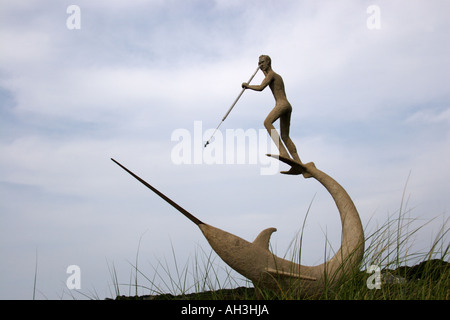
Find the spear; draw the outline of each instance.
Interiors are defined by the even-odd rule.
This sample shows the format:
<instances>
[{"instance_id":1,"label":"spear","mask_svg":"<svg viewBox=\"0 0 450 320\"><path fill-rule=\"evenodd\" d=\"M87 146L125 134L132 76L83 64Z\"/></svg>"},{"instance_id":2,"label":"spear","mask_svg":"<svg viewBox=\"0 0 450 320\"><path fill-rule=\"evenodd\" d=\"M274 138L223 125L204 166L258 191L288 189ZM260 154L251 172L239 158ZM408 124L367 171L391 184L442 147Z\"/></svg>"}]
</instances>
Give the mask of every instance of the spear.
<instances>
[{"instance_id":1,"label":"spear","mask_svg":"<svg viewBox=\"0 0 450 320\"><path fill-rule=\"evenodd\" d=\"M204 147L206 148L206 147L210 142L213 137L217 131L218 129L225 120L244 92L245 90L245 88L243 88L233 103L224 116L219 124L214 131L209 140L205 143ZM258 71L259 69L259 65L258 67L247 83L250 83Z\"/></svg>"},{"instance_id":2,"label":"spear","mask_svg":"<svg viewBox=\"0 0 450 320\"><path fill-rule=\"evenodd\" d=\"M111 159L111 160L143 184L150 189L159 196L175 208L193 222L197 225L203 224L204 223L176 203L161 192L149 184L144 180L138 176L121 164L112 158Z\"/></svg>"}]
</instances>

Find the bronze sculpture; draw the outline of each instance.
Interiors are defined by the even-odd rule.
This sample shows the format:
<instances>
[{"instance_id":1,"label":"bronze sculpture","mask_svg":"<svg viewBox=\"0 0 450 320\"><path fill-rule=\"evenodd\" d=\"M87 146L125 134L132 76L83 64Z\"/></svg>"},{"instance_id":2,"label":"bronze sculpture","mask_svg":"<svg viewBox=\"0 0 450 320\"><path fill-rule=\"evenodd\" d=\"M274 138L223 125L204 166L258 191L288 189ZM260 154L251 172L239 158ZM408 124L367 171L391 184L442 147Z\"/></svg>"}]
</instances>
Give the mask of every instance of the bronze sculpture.
<instances>
[{"instance_id":1,"label":"bronze sculpture","mask_svg":"<svg viewBox=\"0 0 450 320\"><path fill-rule=\"evenodd\" d=\"M290 170L282 173L297 175L301 174L306 178L313 178L323 185L331 195L339 211L342 228L342 234L341 247L332 258L317 266L305 266L278 257L269 251L269 242L271 235L277 229L271 228L263 230L252 243L230 233L206 224L115 160L111 159L135 178L161 197L198 226L213 249L231 268L252 281L255 287L264 288L285 293L290 293L296 296L312 296L322 293L326 287L332 287L337 284L340 279L358 268L362 260L364 249L364 234L360 218L356 208L350 197L343 187L332 178L317 168L313 162L305 164L301 162L294 144L289 136L290 119L292 108L286 97L282 78L272 70L270 58L264 55L259 57L259 67L266 76L260 85L251 85L243 83L242 88L260 91L269 86L274 96L276 104L265 120L264 125L280 151L280 155L267 154L291 166ZM277 133L272 123L280 118L280 128L281 138ZM228 112L227 115L238 99L240 94ZM284 141L288 151L283 145Z\"/></svg>"},{"instance_id":2,"label":"bronze sculpture","mask_svg":"<svg viewBox=\"0 0 450 320\"><path fill-rule=\"evenodd\" d=\"M333 179L313 166L305 166L300 169L321 183L329 192L333 198L339 211L342 225L342 242L339 251L329 260L318 266L305 266L278 257L269 251L269 242L271 234L277 229L269 228L262 231L253 242L249 242L237 236L207 224L203 222L152 186L115 160L111 159L130 174L161 197L198 226L213 249L230 267L252 281L256 288L265 288L276 291L280 290L285 293L289 292L299 297L319 295L326 286L331 288L342 277L358 268L364 251L364 235L361 222L355 206L346 191ZM280 156L281 161L291 162L292 160Z\"/></svg>"},{"instance_id":3,"label":"bronze sculpture","mask_svg":"<svg viewBox=\"0 0 450 320\"><path fill-rule=\"evenodd\" d=\"M271 58L266 55L261 55L259 58L258 66L264 73L265 77L260 85L250 85L246 83L241 84L243 88L258 91L263 91L268 86L270 87L276 103L275 106L265 119L264 124L266 129L278 148L282 157L289 158L289 153L296 162L301 163L296 147L289 135L292 110L292 107L286 96L284 82L281 76L273 71L271 64ZM273 124L278 118L280 121L280 134L278 134ZM300 174L294 167L293 167L287 172L282 172L289 174ZM287 152L283 142L286 146L289 152Z\"/></svg>"}]
</instances>

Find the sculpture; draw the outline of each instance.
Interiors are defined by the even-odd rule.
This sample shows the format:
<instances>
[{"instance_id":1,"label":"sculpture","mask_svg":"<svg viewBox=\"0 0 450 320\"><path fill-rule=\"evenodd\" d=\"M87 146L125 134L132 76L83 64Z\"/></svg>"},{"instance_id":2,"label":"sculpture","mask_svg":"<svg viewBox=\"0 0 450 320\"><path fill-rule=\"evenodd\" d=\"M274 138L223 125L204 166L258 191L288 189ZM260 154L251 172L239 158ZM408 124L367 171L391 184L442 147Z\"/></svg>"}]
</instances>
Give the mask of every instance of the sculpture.
<instances>
[{"instance_id":1,"label":"sculpture","mask_svg":"<svg viewBox=\"0 0 450 320\"><path fill-rule=\"evenodd\" d=\"M277 229L269 228L262 231L253 242L249 242L237 236L207 224L197 218L152 186L115 160L111 159L126 171L166 201L198 226L213 249L231 268L252 281L255 287L267 288L275 291L292 292L297 296L312 296L322 293L326 285L331 287L343 276L351 272L360 265L364 249L364 234L358 213L352 201L345 190L333 179L312 165L308 166L300 165L285 157L278 157L282 161L297 166L302 166L301 170L317 180L327 189L333 198L339 211L342 225L342 242L339 251L328 261L320 265L311 267L303 266L276 256L269 251L269 242L271 234Z\"/></svg>"},{"instance_id":2,"label":"sculpture","mask_svg":"<svg viewBox=\"0 0 450 320\"><path fill-rule=\"evenodd\" d=\"M283 144L283 141L293 159L301 163L295 144L292 141L289 135L292 107L287 99L283 80L281 76L273 71L271 64L271 58L266 55L260 55L258 65L263 72L265 77L260 85L250 85L247 83L242 83L242 88L258 91L263 91L268 86L269 86L275 99L275 106L266 118L264 122L264 126L280 151L280 155L289 159L289 155ZM273 123L280 118L280 136L277 132L273 124ZM287 172L281 172L288 174L300 174L295 169L295 167L291 167L291 170Z\"/></svg>"},{"instance_id":3,"label":"sculpture","mask_svg":"<svg viewBox=\"0 0 450 320\"><path fill-rule=\"evenodd\" d=\"M166 201L198 226L213 249L230 267L253 282L255 289L259 287L291 294L290 296L313 296L322 293L326 286L331 287L337 284L340 279L358 268L361 262L364 251L364 234L360 218L356 208L350 197L341 185L325 173L318 169L313 162L305 164L301 162L294 144L289 136L289 131L292 108L286 97L282 78L272 70L270 57L264 55L259 58L259 68L265 73L265 78L259 86L242 83L243 90L228 111L216 130L225 119L245 89L260 91L269 86L274 96L276 104L265 120L264 125L279 149L280 155L267 154L291 166L290 170L281 173L296 175L302 174L306 178L313 178L323 185L331 195L339 211L342 228L342 234L341 247L331 259L318 266L304 266L291 261L280 258L269 251L269 240L276 228L269 228L262 231L253 242L249 242L239 237L205 223L184 209L172 200L115 160L110 159ZM273 125L276 119L280 119L280 138ZM249 83L258 70L258 68L250 79ZM288 151L283 145L284 141ZM206 147L211 139L206 142Z\"/></svg>"}]
</instances>

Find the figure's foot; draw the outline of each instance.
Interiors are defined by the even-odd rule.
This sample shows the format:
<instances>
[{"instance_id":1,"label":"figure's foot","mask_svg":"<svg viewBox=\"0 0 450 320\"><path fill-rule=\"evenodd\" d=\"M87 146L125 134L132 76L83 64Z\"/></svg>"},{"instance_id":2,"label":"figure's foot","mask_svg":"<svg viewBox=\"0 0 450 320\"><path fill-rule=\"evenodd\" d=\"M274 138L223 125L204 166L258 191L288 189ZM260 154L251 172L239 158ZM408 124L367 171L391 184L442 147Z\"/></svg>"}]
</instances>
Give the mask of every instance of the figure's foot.
<instances>
[{"instance_id":1,"label":"figure's foot","mask_svg":"<svg viewBox=\"0 0 450 320\"><path fill-rule=\"evenodd\" d=\"M312 162L310 162L306 164L302 164L303 167L299 166L292 166L289 171L281 171L280 173L284 174L293 175L298 175L303 174L304 178L311 178L312 176L312 174L307 170L310 168L315 168L315 164Z\"/></svg>"},{"instance_id":2,"label":"figure's foot","mask_svg":"<svg viewBox=\"0 0 450 320\"><path fill-rule=\"evenodd\" d=\"M303 171L301 167L297 166L295 167L291 167L289 171L281 171L280 173L284 174L293 175L299 175L303 173Z\"/></svg>"},{"instance_id":3,"label":"figure's foot","mask_svg":"<svg viewBox=\"0 0 450 320\"><path fill-rule=\"evenodd\" d=\"M300 162L298 162L289 157L285 157L281 155L280 156L273 154L267 154L267 156L279 159L281 161L291 166L291 167L289 171L282 171L279 173L293 175L298 175L303 174L304 178L308 178L313 177L313 171L314 173L316 167L314 163L310 162L305 164Z\"/></svg>"}]
</instances>

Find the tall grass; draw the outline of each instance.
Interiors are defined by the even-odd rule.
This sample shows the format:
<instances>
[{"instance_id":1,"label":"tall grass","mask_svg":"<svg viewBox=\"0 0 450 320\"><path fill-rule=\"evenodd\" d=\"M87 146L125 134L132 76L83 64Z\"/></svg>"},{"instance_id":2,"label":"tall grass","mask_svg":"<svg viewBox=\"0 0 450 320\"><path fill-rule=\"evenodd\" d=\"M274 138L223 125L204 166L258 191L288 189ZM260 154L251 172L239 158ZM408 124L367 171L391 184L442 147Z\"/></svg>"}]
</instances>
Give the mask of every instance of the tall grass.
<instances>
[{"instance_id":1,"label":"tall grass","mask_svg":"<svg viewBox=\"0 0 450 320\"><path fill-rule=\"evenodd\" d=\"M411 266L421 262L435 260L447 261L449 253L447 218L427 251L413 252L413 238L431 221L416 225L420 221L410 217L411 210L405 210L406 206L402 204L398 213L388 217L385 223L371 232L365 228L366 242L364 256L359 269L339 280L338 285L327 286L323 294L314 299L430 299L449 299L450 281L449 268L435 270L432 263L424 264L424 274L428 275L419 279L409 280L403 267L407 265ZM154 298L177 299L252 299L259 297L265 299L294 299L298 298L285 292L276 293L262 290L256 294L252 290L252 284L224 264L213 251L205 251L201 248L195 252L192 260L181 266L177 260L175 250L172 245L172 261L158 261L156 265L150 265L150 271L142 271L136 254L135 264L130 263L134 276L127 282L120 284L114 266L109 270L114 284L115 298L121 295L120 287L126 288L130 297L132 290L137 297L139 288L142 295L148 295ZM382 283L380 289L368 289L367 282L372 274L366 272L372 264L382 268L381 279ZM304 224L291 245L291 261L300 263ZM226 289L244 287L250 289L233 292ZM138 284L138 275L142 282Z\"/></svg>"},{"instance_id":2,"label":"tall grass","mask_svg":"<svg viewBox=\"0 0 450 320\"><path fill-rule=\"evenodd\" d=\"M398 210L393 214L388 216L386 221L380 226L376 226L372 232L368 226L370 222L364 227L365 241L365 250L360 267L342 277L336 285L325 284L325 291L319 296L315 296L314 299L397 299L405 300L412 299L449 299L450 283L450 273L447 263L445 268L436 268L436 263L448 261L450 247L448 239L449 231L448 225L449 219L444 219L441 227L428 249L415 249L414 240L434 218L422 224L419 219L410 217L413 210L409 208L409 198L406 198L406 183ZM281 291L276 293L263 290L256 292L252 287L252 283L225 265L212 250L206 251L200 248L195 252L192 261L190 258L183 267L178 262L174 247L172 245L172 261L157 261L156 265L150 264L150 270L144 271L138 260L142 237L141 235L134 263L129 262L131 268L130 277L127 282L120 282L114 265L108 266L114 290L111 297L148 295L154 298L179 299L253 299L257 297L265 299L297 299L291 293ZM313 198L308 208L301 228L289 245L284 258L301 264L303 236L307 218L314 200ZM383 271L378 275L381 281L380 289L370 289L367 284L373 274L366 271L372 266L376 266ZM412 266L422 262L421 277L412 279L405 266ZM326 239L324 253L324 263L334 252ZM229 290L240 286L241 290ZM122 287L126 292L121 291Z\"/></svg>"},{"instance_id":3,"label":"tall grass","mask_svg":"<svg viewBox=\"0 0 450 320\"><path fill-rule=\"evenodd\" d=\"M440 260L444 266L449 254L447 219L436 236L429 249L421 252L411 251L413 247L413 236L421 231L427 223L414 227L413 223L418 221L401 214L398 218L390 219L382 226L366 236L366 248L360 270L342 280L339 286L334 288L329 297L335 299L397 299L401 300L418 299L448 299L450 287L450 267L438 267ZM379 289L368 289L367 282L372 273L367 272L370 266L377 266L382 270L380 275L381 284ZM421 275L413 278L408 272L407 266L413 266L419 264L423 265Z\"/></svg>"},{"instance_id":4,"label":"tall grass","mask_svg":"<svg viewBox=\"0 0 450 320\"><path fill-rule=\"evenodd\" d=\"M36 294L36 288L37 278L38 260L38 254L37 249L36 247L35 262L35 270L34 274L33 289L33 293L32 300L35 300Z\"/></svg>"}]
</instances>

